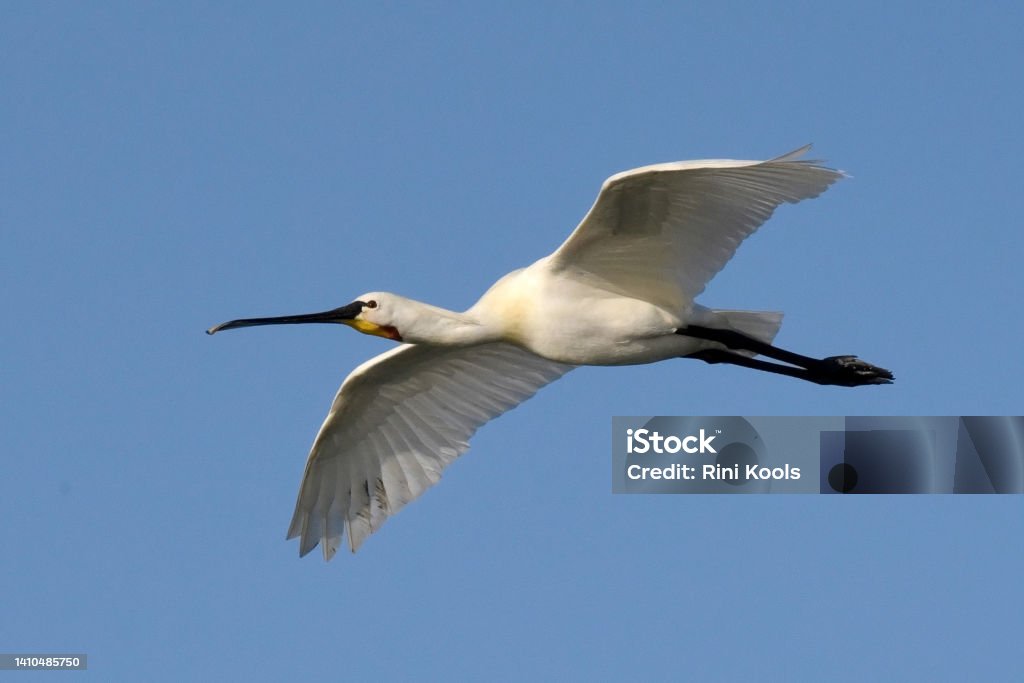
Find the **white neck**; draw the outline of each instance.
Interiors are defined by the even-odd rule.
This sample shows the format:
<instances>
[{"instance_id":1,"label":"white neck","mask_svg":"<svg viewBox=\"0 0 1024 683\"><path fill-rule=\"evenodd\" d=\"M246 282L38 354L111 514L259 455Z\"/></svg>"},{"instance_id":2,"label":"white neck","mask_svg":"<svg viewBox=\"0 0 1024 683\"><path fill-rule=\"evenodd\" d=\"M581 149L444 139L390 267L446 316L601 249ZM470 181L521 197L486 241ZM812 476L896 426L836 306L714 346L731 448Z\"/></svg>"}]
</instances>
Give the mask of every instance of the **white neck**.
<instances>
[{"instance_id":1,"label":"white neck","mask_svg":"<svg viewBox=\"0 0 1024 683\"><path fill-rule=\"evenodd\" d=\"M500 336L481 322L478 317L469 312L459 313L413 300L405 299L397 326L404 342L458 346L479 344L499 340Z\"/></svg>"}]
</instances>

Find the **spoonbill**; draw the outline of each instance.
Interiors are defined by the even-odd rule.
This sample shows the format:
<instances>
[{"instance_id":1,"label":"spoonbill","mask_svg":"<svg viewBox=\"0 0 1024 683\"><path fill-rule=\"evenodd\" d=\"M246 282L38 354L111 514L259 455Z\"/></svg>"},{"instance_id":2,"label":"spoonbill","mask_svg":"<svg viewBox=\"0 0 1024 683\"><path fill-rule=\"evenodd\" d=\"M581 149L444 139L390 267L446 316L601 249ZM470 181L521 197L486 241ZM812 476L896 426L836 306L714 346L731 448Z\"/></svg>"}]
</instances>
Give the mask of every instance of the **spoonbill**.
<instances>
[{"instance_id":1,"label":"spoonbill","mask_svg":"<svg viewBox=\"0 0 1024 683\"><path fill-rule=\"evenodd\" d=\"M809 146L767 161L705 160L656 164L618 173L605 181L593 206L567 240L552 254L502 277L468 311L455 312L385 292L370 292L334 310L310 314L233 320L208 329L208 333L259 325L337 323L402 344L358 366L343 382L309 454L287 538L299 538L300 557L321 544L325 561L333 558L346 532L353 553L387 519L438 481L444 468L468 448L468 441L479 427L531 397L541 388L580 365L630 365L680 358L732 364L826 385L855 386L891 383L891 372L848 355L815 359L771 345L781 325L782 313L707 308L693 301L733 255L740 243L762 225L779 205L816 197L845 174L801 157Z\"/></svg>"}]
</instances>

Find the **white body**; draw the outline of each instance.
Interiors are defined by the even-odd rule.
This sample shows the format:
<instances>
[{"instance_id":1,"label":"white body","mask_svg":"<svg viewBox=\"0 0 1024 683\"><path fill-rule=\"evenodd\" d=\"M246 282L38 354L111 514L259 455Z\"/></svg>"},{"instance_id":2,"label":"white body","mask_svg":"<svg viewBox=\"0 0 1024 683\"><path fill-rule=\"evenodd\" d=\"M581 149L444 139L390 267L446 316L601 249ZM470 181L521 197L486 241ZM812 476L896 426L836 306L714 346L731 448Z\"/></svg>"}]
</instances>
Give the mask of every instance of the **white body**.
<instances>
[{"instance_id":1,"label":"white body","mask_svg":"<svg viewBox=\"0 0 1024 683\"><path fill-rule=\"evenodd\" d=\"M672 311L640 299L624 297L591 285L572 272L553 272L549 256L526 268L510 273L493 285L467 313L492 330L500 330L500 340L515 344L547 359L571 365L620 365L649 363L688 354L701 347L703 342L674 333L690 320L692 311ZM709 320L708 309L698 307L697 312L705 321Z\"/></svg>"},{"instance_id":2,"label":"white body","mask_svg":"<svg viewBox=\"0 0 1024 683\"><path fill-rule=\"evenodd\" d=\"M499 280L467 312L455 313L386 293L370 293L359 298L368 304L352 323L365 332L400 336L406 343L359 366L344 382L311 450L288 537L300 537L301 555L322 543L325 559L332 558L346 529L352 551L388 518L438 480L443 468L468 448L468 440L478 427L524 400L577 365L618 365L648 363L687 355L712 344L675 333L687 324L734 329L770 343L781 323L781 313L712 310L695 304L694 299L732 256L739 244L763 223L780 204L817 196L843 174L798 158L806 149L766 162L722 160L670 163L636 169L608 178L588 216L556 252Z\"/></svg>"}]
</instances>

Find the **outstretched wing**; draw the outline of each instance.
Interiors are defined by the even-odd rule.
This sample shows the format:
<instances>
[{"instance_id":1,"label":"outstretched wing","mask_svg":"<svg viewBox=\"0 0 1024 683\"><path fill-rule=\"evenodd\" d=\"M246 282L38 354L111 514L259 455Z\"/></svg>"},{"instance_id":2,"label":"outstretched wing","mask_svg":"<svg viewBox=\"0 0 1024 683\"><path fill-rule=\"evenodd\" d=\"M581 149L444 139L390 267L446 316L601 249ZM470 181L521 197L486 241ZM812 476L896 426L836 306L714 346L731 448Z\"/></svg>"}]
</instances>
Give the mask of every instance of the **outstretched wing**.
<instances>
[{"instance_id":1,"label":"outstretched wing","mask_svg":"<svg viewBox=\"0 0 1024 683\"><path fill-rule=\"evenodd\" d=\"M300 537L300 555L305 555L322 542L325 560L334 556L346 527L352 552L389 517L438 481L444 468L468 448L468 439L485 423L511 409L574 367L546 360L511 344L496 343L458 348L405 345L375 357L354 370L343 383L316 438L308 459L288 537Z\"/></svg>"},{"instance_id":2,"label":"outstretched wing","mask_svg":"<svg viewBox=\"0 0 1024 683\"><path fill-rule=\"evenodd\" d=\"M673 311L686 312L696 297L734 254L740 243L762 225L782 202L793 203L819 195L845 174L809 160L799 160L809 146L768 161L709 160L667 163L643 167L617 174L605 181L593 207L569 238L550 258L554 269L572 269L594 285L621 295L644 299Z\"/></svg>"}]
</instances>

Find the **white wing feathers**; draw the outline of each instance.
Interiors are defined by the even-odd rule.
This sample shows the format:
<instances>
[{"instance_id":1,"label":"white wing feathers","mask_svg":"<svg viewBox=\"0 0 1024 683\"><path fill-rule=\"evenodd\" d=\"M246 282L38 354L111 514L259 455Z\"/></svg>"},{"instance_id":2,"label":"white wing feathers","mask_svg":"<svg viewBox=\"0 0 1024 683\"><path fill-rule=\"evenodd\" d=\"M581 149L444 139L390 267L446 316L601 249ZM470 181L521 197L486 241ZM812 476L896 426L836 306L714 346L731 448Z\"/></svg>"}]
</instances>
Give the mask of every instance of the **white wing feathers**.
<instances>
[{"instance_id":1,"label":"white wing feathers","mask_svg":"<svg viewBox=\"0 0 1024 683\"><path fill-rule=\"evenodd\" d=\"M532 396L538 390L574 367L553 362L506 343L492 343L478 346L451 348L407 344L375 357L352 372L343 383L309 455L294 514L287 537L300 537L300 555L305 555L321 542L326 560L334 556L346 527L352 552L389 517L438 481L444 468L468 448L468 440L479 427Z\"/></svg>"},{"instance_id":2,"label":"white wing feathers","mask_svg":"<svg viewBox=\"0 0 1024 683\"><path fill-rule=\"evenodd\" d=\"M596 202L570 237L551 257L554 268L573 269L592 284L621 295L640 298L681 313L689 310L693 300L734 254L739 244L765 222L782 202L793 203L819 195L845 174L799 158L809 146L768 161L711 160L669 163L642 167L612 176L603 185Z\"/></svg>"}]
</instances>

